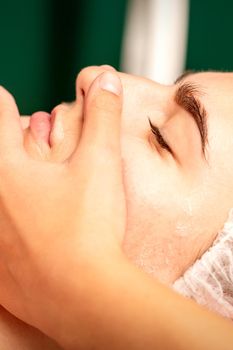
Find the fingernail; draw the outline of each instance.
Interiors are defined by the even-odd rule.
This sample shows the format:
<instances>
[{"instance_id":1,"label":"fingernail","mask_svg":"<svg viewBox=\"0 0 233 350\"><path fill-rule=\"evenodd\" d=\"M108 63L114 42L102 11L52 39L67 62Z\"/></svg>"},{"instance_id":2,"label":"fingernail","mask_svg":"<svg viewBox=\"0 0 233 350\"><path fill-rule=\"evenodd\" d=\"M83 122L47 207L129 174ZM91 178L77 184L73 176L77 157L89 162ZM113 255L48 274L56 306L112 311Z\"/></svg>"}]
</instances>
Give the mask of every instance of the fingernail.
<instances>
[{"instance_id":1,"label":"fingernail","mask_svg":"<svg viewBox=\"0 0 233 350\"><path fill-rule=\"evenodd\" d=\"M116 95L120 95L122 90L121 82L118 76L109 71L104 73L103 73L101 77L100 76L100 81L99 83L101 88L104 90L111 92Z\"/></svg>"}]
</instances>

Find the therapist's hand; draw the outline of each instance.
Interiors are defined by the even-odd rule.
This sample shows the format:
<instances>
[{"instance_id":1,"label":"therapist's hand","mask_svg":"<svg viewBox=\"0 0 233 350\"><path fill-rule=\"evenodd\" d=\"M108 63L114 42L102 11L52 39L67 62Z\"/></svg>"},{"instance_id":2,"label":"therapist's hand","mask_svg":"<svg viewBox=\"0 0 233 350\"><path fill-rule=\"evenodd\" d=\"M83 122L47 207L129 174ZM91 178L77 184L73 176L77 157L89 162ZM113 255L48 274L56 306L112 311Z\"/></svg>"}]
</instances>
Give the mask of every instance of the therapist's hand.
<instances>
[{"instance_id":1,"label":"therapist's hand","mask_svg":"<svg viewBox=\"0 0 233 350\"><path fill-rule=\"evenodd\" d=\"M105 266L111 267L112 261L122 259L120 245L124 235L126 210L122 172L120 145L120 125L122 102L122 87L116 72L106 72L97 77L85 98L84 123L78 147L69 159L60 163L45 162L34 160L25 151L17 107L11 95L1 87L0 92L0 285L0 303L11 313L34 326L39 328L50 336L54 336L54 328L59 329L61 335L67 331L68 318L73 285L75 285L76 298L81 297L80 306L85 304L86 289L95 284L95 273ZM77 327L84 324L82 311L80 320L76 319Z\"/></svg>"}]
</instances>

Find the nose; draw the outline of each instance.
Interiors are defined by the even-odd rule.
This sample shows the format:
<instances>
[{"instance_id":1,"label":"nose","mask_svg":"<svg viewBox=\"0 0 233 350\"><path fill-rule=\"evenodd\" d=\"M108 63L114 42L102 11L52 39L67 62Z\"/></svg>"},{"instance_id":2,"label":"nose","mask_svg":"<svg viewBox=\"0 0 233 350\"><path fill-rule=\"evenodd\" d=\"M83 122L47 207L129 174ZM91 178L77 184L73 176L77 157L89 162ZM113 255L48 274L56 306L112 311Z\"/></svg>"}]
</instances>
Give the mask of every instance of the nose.
<instances>
[{"instance_id":1,"label":"nose","mask_svg":"<svg viewBox=\"0 0 233 350\"><path fill-rule=\"evenodd\" d=\"M169 86L163 85L149 79L135 76L123 73L119 73L120 78L123 86L123 94L122 127L123 135L126 131L129 134L142 134L142 132L148 129L148 117L152 117L152 121L154 118L164 121L170 112L168 108L170 104L168 102L171 97L172 88ZM82 96L87 94L89 89L93 82L99 75L108 70L113 70L114 68L107 65L101 66L91 66L83 69L79 74L76 81L76 94L77 102Z\"/></svg>"},{"instance_id":2,"label":"nose","mask_svg":"<svg viewBox=\"0 0 233 350\"><path fill-rule=\"evenodd\" d=\"M140 129L142 133L144 127L148 130L148 118L162 123L171 113L172 103L173 87L160 84L154 81L144 78L123 74L121 77L123 83L124 93L123 118L123 122L131 134L136 132Z\"/></svg>"},{"instance_id":3,"label":"nose","mask_svg":"<svg viewBox=\"0 0 233 350\"><path fill-rule=\"evenodd\" d=\"M86 95L91 85L98 76L106 71L113 70L115 71L115 68L109 65L102 65L100 66L90 66L83 69L81 71L78 75L76 81L76 99L78 100L83 94Z\"/></svg>"}]
</instances>

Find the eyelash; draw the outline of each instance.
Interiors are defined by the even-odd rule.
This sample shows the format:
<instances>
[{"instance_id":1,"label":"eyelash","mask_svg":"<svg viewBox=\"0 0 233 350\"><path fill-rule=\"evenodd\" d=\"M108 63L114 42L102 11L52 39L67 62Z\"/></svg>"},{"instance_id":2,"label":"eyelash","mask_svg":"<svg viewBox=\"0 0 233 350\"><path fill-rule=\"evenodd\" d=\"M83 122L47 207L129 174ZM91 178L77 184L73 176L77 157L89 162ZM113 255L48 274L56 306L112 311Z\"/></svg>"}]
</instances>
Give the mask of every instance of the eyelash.
<instances>
[{"instance_id":1,"label":"eyelash","mask_svg":"<svg viewBox=\"0 0 233 350\"><path fill-rule=\"evenodd\" d=\"M159 128L153 124L152 123L150 119L148 118L151 130L157 141L162 148L167 150L169 153L173 154L173 152L169 145L167 143L164 139L160 132Z\"/></svg>"}]
</instances>

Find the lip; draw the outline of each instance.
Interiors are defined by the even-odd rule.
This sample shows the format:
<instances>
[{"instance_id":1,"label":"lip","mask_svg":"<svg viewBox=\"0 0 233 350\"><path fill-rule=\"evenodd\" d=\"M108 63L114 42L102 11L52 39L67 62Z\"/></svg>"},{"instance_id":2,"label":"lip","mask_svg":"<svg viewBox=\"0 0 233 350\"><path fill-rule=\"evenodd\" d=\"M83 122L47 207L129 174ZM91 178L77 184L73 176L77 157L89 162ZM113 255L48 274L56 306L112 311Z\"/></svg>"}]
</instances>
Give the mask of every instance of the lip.
<instances>
[{"instance_id":1,"label":"lip","mask_svg":"<svg viewBox=\"0 0 233 350\"><path fill-rule=\"evenodd\" d=\"M61 115L61 112L64 112L64 106L65 105L61 104L53 108L52 112L51 110L50 123L50 129L49 142L51 147L53 146L54 142L54 137L59 139L63 139L64 135L63 134L63 127L61 132L61 126L59 122L59 115Z\"/></svg>"},{"instance_id":2,"label":"lip","mask_svg":"<svg viewBox=\"0 0 233 350\"><path fill-rule=\"evenodd\" d=\"M37 141L43 141L49 144L49 138L51 130L51 116L48 112L40 111L33 114L32 115L30 119L30 129L34 137Z\"/></svg>"},{"instance_id":3,"label":"lip","mask_svg":"<svg viewBox=\"0 0 233 350\"><path fill-rule=\"evenodd\" d=\"M53 127L55 122L56 116L58 112L60 107L59 106L61 105L58 105L52 109L51 114L50 120L51 126L52 127Z\"/></svg>"}]
</instances>

